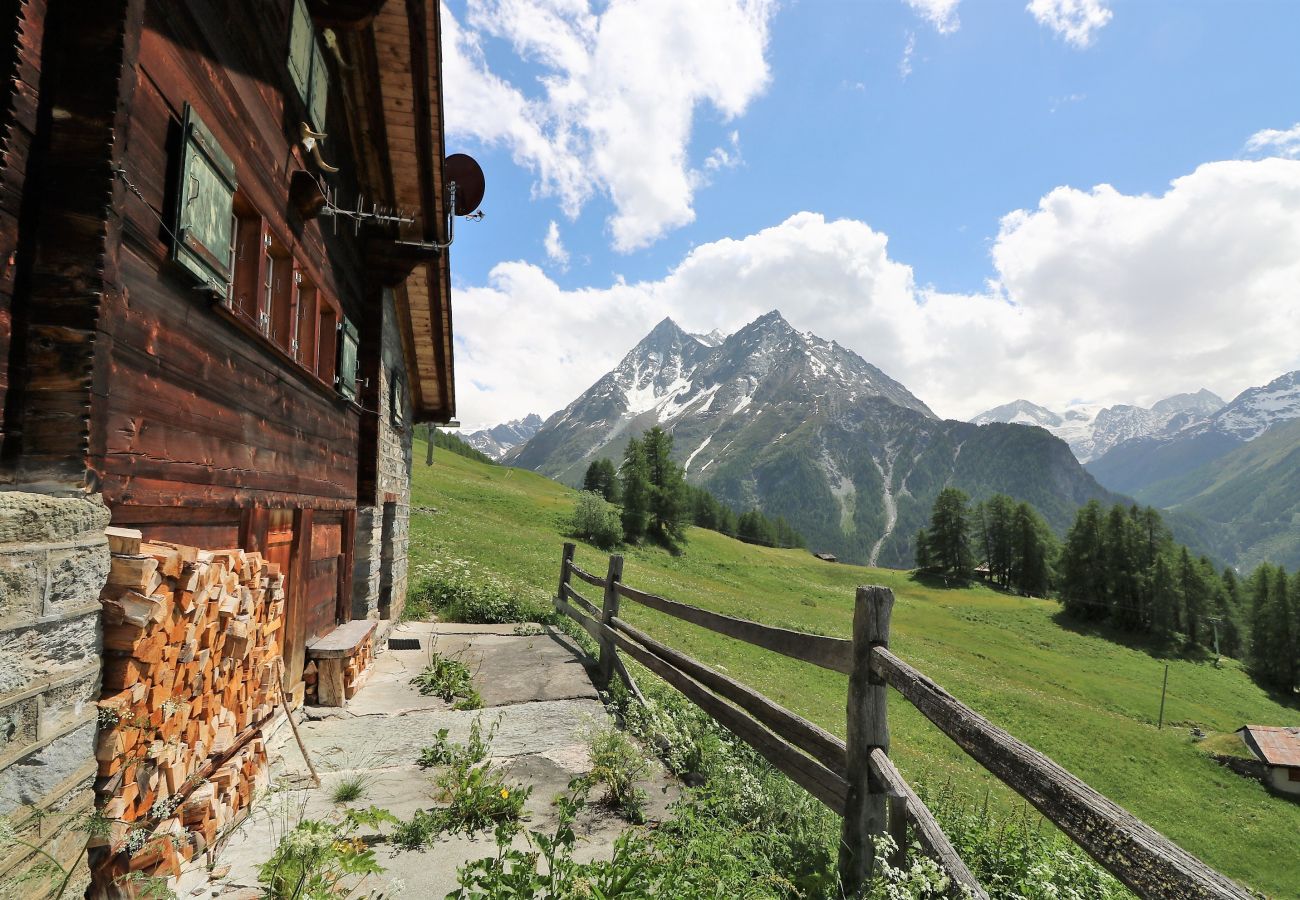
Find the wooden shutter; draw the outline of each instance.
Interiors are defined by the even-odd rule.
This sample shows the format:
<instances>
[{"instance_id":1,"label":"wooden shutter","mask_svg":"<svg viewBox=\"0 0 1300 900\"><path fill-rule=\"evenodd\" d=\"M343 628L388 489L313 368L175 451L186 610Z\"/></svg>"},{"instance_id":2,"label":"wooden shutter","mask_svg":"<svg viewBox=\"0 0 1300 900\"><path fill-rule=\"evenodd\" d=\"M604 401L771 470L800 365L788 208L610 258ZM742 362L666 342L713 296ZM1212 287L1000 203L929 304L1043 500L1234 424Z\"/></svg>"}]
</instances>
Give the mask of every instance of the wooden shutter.
<instances>
[{"instance_id":1,"label":"wooden shutter","mask_svg":"<svg viewBox=\"0 0 1300 900\"><path fill-rule=\"evenodd\" d=\"M336 379L339 393L350 400L354 400L357 394L358 340L358 331L351 321L344 318L340 326L339 334L338 373Z\"/></svg>"},{"instance_id":2,"label":"wooden shutter","mask_svg":"<svg viewBox=\"0 0 1300 900\"><path fill-rule=\"evenodd\" d=\"M312 21L303 0L294 0L291 16L291 23L288 65L291 76L305 104L310 96L312 56L315 49L314 30Z\"/></svg>"},{"instance_id":3,"label":"wooden shutter","mask_svg":"<svg viewBox=\"0 0 1300 900\"><path fill-rule=\"evenodd\" d=\"M178 189L172 258L213 291L223 297L227 296L230 279L234 223L233 199L237 186L234 165L190 105L186 104L183 111L181 172Z\"/></svg>"},{"instance_id":4,"label":"wooden shutter","mask_svg":"<svg viewBox=\"0 0 1300 900\"><path fill-rule=\"evenodd\" d=\"M318 42L312 41L312 61L310 87L310 99L308 103L308 107L313 127L317 130L322 132L326 131L326 112L329 88L329 75L324 56L320 51Z\"/></svg>"}]
</instances>

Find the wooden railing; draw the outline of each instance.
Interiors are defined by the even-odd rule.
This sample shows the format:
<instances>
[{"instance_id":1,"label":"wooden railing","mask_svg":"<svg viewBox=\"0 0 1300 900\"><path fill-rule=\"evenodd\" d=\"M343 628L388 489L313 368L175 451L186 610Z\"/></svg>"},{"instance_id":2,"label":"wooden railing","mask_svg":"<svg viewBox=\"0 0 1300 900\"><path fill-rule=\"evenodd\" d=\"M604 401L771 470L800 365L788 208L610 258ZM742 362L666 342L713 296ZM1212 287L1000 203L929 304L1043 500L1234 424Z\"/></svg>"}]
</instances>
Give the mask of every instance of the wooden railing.
<instances>
[{"instance_id":1,"label":"wooden railing","mask_svg":"<svg viewBox=\"0 0 1300 900\"><path fill-rule=\"evenodd\" d=\"M872 877L876 838L887 833L895 840L895 864L902 863L910 835L951 877L951 896L988 897L936 820L890 761L887 695L890 686L979 763L1018 793L1138 896L1160 898L1250 898L1252 893L1208 866L1040 753L984 719L888 649L893 593L884 587L858 587L851 640L808 634L723 615L632 588L622 582L623 557L610 556L605 577L593 575L574 563L575 544L565 543L555 607L581 625L600 646L596 678L603 688L616 674L640 696L619 655L620 650L673 686L843 819L839 866L844 895L852 897ZM849 676L845 742L752 689L655 639L619 617L622 599L759 647ZM603 591L599 608L573 587L574 578Z\"/></svg>"}]
</instances>

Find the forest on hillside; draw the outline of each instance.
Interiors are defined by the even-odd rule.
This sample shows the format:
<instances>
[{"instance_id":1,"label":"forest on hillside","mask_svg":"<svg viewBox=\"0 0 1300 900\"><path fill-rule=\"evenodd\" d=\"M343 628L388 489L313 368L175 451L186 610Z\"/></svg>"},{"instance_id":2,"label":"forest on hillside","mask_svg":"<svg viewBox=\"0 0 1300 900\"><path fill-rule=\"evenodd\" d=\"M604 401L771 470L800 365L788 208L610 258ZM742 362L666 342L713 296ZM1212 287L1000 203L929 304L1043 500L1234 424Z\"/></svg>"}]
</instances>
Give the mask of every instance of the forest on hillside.
<instances>
[{"instance_id":1,"label":"forest on hillside","mask_svg":"<svg viewBox=\"0 0 1300 900\"><path fill-rule=\"evenodd\" d=\"M1103 622L1121 632L1145 636L1160 646L1212 652L1245 660L1253 677L1261 684L1290 696L1300 687L1300 571L1289 575L1283 567L1262 563L1244 578L1231 568L1217 569L1208 557L1196 555L1175 540L1158 509L1116 503L1108 508L1093 500L1080 508L1063 541L1058 540L1041 516L1027 504L1001 494L974 506L960 489L946 487L935 500L929 525L916 535L916 565L919 570L963 582L980 576L1003 588L1028 595L1058 597L1069 616L1082 621Z\"/></svg>"}]
</instances>

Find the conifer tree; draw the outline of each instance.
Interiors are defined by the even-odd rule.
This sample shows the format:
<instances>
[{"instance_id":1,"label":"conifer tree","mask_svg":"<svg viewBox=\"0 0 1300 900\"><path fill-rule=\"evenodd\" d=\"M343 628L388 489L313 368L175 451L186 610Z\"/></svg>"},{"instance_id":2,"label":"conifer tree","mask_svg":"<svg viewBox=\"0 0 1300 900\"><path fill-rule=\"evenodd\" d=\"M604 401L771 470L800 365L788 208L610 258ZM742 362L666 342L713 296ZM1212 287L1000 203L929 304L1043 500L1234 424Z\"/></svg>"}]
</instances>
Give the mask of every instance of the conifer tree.
<instances>
[{"instance_id":1,"label":"conifer tree","mask_svg":"<svg viewBox=\"0 0 1300 900\"><path fill-rule=\"evenodd\" d=\"M914 564L916 569L924 572L930 568L932 564L930 556L928 543L929 543L928 535L925 529L923 528L918 530L914 543Z\"/></svg>"},{"instance_id":2,"label":"conifer tree","mask_svg":"<svg viewBox=\"0 0 1300 900\"><path fill-rule=\"evenodd\" d=\"M969 497L959 489L950 487L942 489L936 499L932 511L931 523L928 531L930 556L935 566L945 574L960 578L968 578L972 574L973 560L970 543L970 514L968 506Z\"/></svg>"},{"instance_id":3,"label":"conifer tree","mask_svg":"<svg viewBox=\"0 0 1300 900\"><path fill-rule=\"evenodd\" d=\"M650 512L650 486L644 449L640 441L634 438L629 441L624 454L624 461L621 471L621 489L623 504L621 517L625 540L632 544L638 542L645 536Z\"/></svg>"},{"instance_id":4,"label":"conifer tree","mask_svg":"<svg viewBox=\"0 0 1300 900\"><path fill-rule=\"evenodd\" d=\"M684 538L686 511L684 483L681 469L671 458L672 436L656 425L645 433L642 443L648 481L650 486L648 507L649 515L648 531L652 536L671 548Z\"/></svg>"}]
</instances>

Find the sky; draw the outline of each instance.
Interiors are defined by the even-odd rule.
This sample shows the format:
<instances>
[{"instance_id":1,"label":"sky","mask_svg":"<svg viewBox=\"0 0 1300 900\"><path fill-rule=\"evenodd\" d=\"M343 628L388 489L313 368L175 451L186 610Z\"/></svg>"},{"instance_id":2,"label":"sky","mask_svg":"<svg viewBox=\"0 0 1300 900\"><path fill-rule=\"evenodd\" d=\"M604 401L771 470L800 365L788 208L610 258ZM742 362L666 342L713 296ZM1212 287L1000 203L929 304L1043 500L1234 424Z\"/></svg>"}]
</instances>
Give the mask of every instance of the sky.
<instances>
[{"instance_id":1,"label":"sky","mask_svg":"<svg viewBox=\"0 0 1300 900\"><path fill-rule=\"evenodd\" d=\"M442 9L444 92L448 152L470 152L486 170L485 219L461 224L451 253L458 417L467 429L561 409L603 375L665 315L691 332L730 331L777 308L794 326L840 342L900 381L943 417L964 418L1019 397L1059 409L1071 402L1144 404L1205 386L1226 398L1300 366L1300 2L1279 0L612 0L447 0Z\"/></svg>"}]
</instances>

